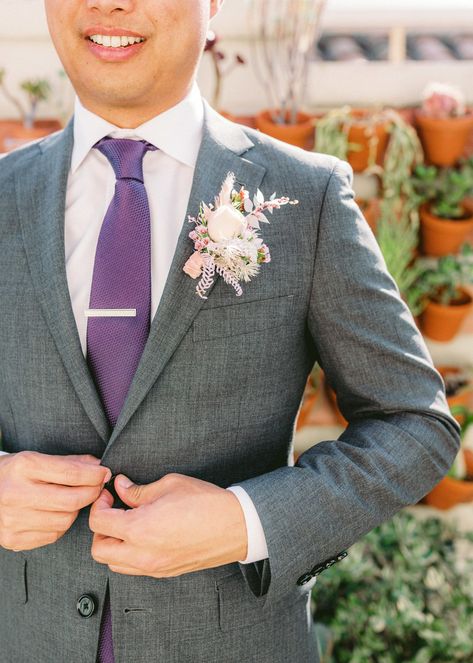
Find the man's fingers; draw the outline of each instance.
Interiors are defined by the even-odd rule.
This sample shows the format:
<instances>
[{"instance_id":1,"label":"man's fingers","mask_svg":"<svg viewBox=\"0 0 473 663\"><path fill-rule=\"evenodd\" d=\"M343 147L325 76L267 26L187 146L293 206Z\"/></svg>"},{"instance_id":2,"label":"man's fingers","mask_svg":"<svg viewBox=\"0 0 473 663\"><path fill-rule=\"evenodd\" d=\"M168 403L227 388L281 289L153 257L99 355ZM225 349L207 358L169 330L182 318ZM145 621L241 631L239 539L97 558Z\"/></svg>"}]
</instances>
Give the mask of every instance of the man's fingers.
<instances>
[{"instance_id":1,"label":"man's fingers","mask_svg":"<svg viewBox=\"0 0 473 663\"><path fill-rule=\"evenodd\" d=\"M95 533L114 538L124 540L127 538L126 534L128 525L132 512L121 509L116 509L112 508L113 502L113 497L109 491L105 489L91 507L89 518L89 527Z\"/></svg>"},{"instance_id":2,"label":"man's fingers","mask_svg":"<svg viewBox=\"0 0 473 663\"><path fill-rule=\"evenodd\" d=\"M7 506L21 508L29 508L38 509L42 511L51 511L72 512L77 511L93 503L98 497L101 490L101 486L83 486L71 487L59 485L47 484L28 484L22 491L10 496L10 502Z\"/></svg>"},{"instance_id":3,"label":"man's fingers","mask_svg":"<svg viewBox=\"0 0 473 663\"><path fill-rule=\"evenodd\" d=\"M16 552L24 550L30 550L54 543L63 535L63 532L50 532L46 533L42 532L21 532L19 533L4 535L2 538L2 547Z\"/></svg>"},{"instance_id":4,"label":"man's fingers","mask_svg":"<svg viewBox=\"0 0 473 663\"><path fill-rule=\"evenodd\" d=\"M85 460L79 456L60 456L43 454L35 452L22 452L17 455L15 462L19 472L32 480L67 486L94 486L101 485L111 478L111 470L95 462L92 456L87 456Z\"/></svg>"},{"instance_id":5,"label":"man's fingers","mask_svg":"<svg viewBox=\"0 0 473 663\"><path fill-rule=\"evenodd\" d=\"M136 553L136 548L130 544L112 537L104 536L100 534L94 534L91 552L93 559L99 563L108 564L114 564L122 566L129 566Z\"/></svg>"},{"instance_id":6,"label":"man's fingers","mask_svg":"<svg viewBox=\"0 0 473 663\"><path fill-rule=\"evenodd\" d=\"M143 576L147 575L145 571L137 569L133 567L120 566L114 565L109 565L110 570L117 573L128 575Z\"/></svg>"},{"instance_id":7,"label":"man's fingers","mask_svg":"<svg viewBox=\"0 0 473 663\"><path fill-rule=\"evenodd\" d=\"M64 532L69 529L77 517L78 511L69 513L56 511L47 512L33 509L22 509L14 511L3 513L1 519L3 526L10 531L18 533L29 532Z\"/></svg>"}]
</instances>

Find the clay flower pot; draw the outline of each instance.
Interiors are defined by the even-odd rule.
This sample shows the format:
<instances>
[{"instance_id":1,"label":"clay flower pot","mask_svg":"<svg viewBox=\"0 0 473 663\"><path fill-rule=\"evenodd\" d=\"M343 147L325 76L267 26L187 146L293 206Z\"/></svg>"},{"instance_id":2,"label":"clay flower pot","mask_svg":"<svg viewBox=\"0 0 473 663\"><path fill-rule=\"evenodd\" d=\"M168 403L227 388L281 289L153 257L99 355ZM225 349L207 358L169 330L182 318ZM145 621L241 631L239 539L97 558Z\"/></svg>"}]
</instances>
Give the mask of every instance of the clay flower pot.
<instances>
[{"instance_id":1,"label":"clay flower pot","mask_svg":"<svg viewBox=\"0 0 473 663\"><path fill-rule=\"evenodd\" d=\"M333 409L335 415L338 422L344 426L348 426L348 421L345 419L338 406L337 398L335 390L331 387L329 383L325 379L324 384L326 393Z\"/></svg>"},{"instance_id":2,"label":"clay flower pot","mask_svg":"<svg viewBox=\"0 0 473 663\"><path fill-rule=\"evenodd\" d=\"M8 152L39 138L41 138L61 129L63 125L57 120L37 120L32 128L26 128L20 120L4 120L0 122L0 152Z\"/></svg>"},{"instance_id":3,"label":"clay flower pot","mask_svg":"<svg viewBox=\"0 0 473 663\"><path fill-rule=\"evenodd\" d=\"M465 503L473 501L473 480L462 480L446 476L421 500L428 505L443 510L449 509L460 503Z\"/></svg>"},{"instance_id":4,"label":"clay flower pot","mask_svg":"<svg viewBox=\"0 0 473 663\"><path fill-rule=\"evenodd\" d=\"M461 367L455 366L444 365L437 368L445 383L446 387L446 391L447 401L450 408L457 406L469 406L473 391L473 385L468 379ZM460 422L465 418L461 415L454 415Z\"/></svg>"},{"instance_id":5,"label":"clay flower pot","mask_svg":"<svg viewBox=\"0 0 473 663\"><path fill-rule=\"evenodd\" d=\"M305 426L310 415L319 397L320 391L320 387L318 384L314 386L311 375L309 375L304 392L303 400L297 419L296 426L296 430L299 430Z\"/></svg>"},{"instance_id":6,"label":"clay flower pot","mask_svg":"<svg viewBox=\"0 0 473 663\"><path fill-rule=\"evenodd\" d=\"M377 198L365 199L356 197L355 200L374 234L376 234L377 227L377 223L380 215L380 207L381 199Z\"/></svg>"},{"instance_id":7,"label":"clay flower pot","mask_svg":"<svg viewBox=\"0 0 473 663\"><path fill-rule=\"evenodd\" d=\"M459 297L449 305L443 305L431 300L421 315L421 325L423 333L431 339L439 341L449 341L456 335L464 319L471 310L472 303L472 299L468 292L463 288L459 288Z\"/></svg>"},{"instance_id":8,"label":"clay flower pot","mask_svg":"<svg viewBox=\"0 0 473 663\"><path fill-rule=\"evenodd\" d=\"M437 257L457 253L468 235L473 231L473 210L464 207L465 211L464 218L451 220L439 217L432 213L428 204L424 204L419 208L422 249L424 254Z\"/></svg>"},{"instance_id":9,"label":"clay flower pot","mask_svg":"<svg viewBox=\"0 0 473 663\"><path fill-rule=\"evenodd\" d=\"M442 479L421 501L426 504L442 510L449 509L460 503L467 503L473 501L473 452L471 449L463 448L463 452L466 469L466 479L458 479L447 476Z\"/></svg>"},{"instance_id":10,"label":"clay flower pot","mask_svg":"<svg viewBox=\"0 0 473 663\"><path fill-rule=\"evenodd\" d=\"M269 110L264 110L256 115L256 127L261 131L273 137L293 145L306 149L312 149L314 144L315 128L315 121L313 116L301 111L297 113L297 124L281 124L273 122ZM286 120L290 114L287 112Z\"/></svg>"},{"instance_id":11,"label":"clay flower pot","mask_svg":"<svg viewBox=\"0 0 473 663\"><path fill-rule=\"evenodd\" d=\"M219 114L232 121L239 124L253 128L256 128L256 120L255 115L235 115L231 113L224 110L218 110Z\"/></svg>"},{"instance_id":12,"label":"clay flower pot","mask_svg":"<svg viewBox=\"0 0 473 663\"><path fill-rule=\"evenodd\" d=\"M349 149L347 155L347 159L355 172L361 172L367 169L369 165L370 155L370 141L372 140L376 143L375 164L382 165L389 138L389 122L378 122L372 123L370 112L362 109L356 109L351 112L353 119L353 124L350 124L348 131L348 140L349 144L356 144L358 149Z\"/></svg>"},{"instance_id":13,"label":"clay flower pot","mask_svg":"<svg viewBox=\"0 0 473 663\"><path fill-rule=\"evenodd\" d=\"M463 154L466 143L473 128L473 113L471 112L463 116L443 119L438 119L427 116L418 110L415 115L416 119L416 124L427 158L433 164L440 166L453 166Z\"/></svg>"}]
</instances>

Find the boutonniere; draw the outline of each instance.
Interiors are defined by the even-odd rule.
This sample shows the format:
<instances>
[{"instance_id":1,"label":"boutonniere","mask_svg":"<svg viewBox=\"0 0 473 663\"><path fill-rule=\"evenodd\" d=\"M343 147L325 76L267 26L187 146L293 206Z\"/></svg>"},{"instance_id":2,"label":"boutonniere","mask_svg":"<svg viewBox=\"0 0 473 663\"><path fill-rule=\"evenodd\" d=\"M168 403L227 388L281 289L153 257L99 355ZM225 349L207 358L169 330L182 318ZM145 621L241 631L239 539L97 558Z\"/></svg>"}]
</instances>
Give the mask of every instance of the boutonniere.
<instances>
[{"instance_id":1,"label":"boutonniere","mask_svg":"<svg viewBox=\"0 0 473 663\"><path fill-rule=\"evenodd\" d=\"M251 202L248 190L241 187L239 191L234 190L235 177L234 173L228 173L220 192L214 199L214 204L201 203L198 218L189 215L188 221L195 224L195 228L188 234L194 243L194 251L183 267L184 272L195 279L201 277L195 291L201 298L206 299L205 293L213 283L215 272L221 275L227 283L233 287L238 297L243 293L240 281L249 281L259 272L261 264L270 262L271 258L268 247L259 235L260 223L270 223L264 212L273 213L273 209L289 204L293 205L298 204L298 200L291 200L287 197L276 198L275 193L266 201L259 188Z\"/></svg>"}]
</instances>

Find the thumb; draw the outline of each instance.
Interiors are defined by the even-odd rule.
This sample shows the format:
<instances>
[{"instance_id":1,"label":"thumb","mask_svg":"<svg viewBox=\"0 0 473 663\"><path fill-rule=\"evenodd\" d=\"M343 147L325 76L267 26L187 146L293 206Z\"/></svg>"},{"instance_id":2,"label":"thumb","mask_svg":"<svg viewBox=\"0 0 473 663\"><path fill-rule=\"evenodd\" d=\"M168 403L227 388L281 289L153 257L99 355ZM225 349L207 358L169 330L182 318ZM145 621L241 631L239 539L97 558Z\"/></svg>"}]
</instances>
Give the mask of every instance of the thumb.
<instances>
[{"instance_id":1,"label":"thumb","mask_svg":"<svg viewBox=\"0 0 473 663\"><path fill-rule=\"evenodd\" d=\"M148 484L136 484L124 475L121 474L116 477L114 485L118 496L127 506L135 508L141 505L149 504L158 498L162 491L161 486L158 486L159 481Z\"/></svg>"}]
</instances>

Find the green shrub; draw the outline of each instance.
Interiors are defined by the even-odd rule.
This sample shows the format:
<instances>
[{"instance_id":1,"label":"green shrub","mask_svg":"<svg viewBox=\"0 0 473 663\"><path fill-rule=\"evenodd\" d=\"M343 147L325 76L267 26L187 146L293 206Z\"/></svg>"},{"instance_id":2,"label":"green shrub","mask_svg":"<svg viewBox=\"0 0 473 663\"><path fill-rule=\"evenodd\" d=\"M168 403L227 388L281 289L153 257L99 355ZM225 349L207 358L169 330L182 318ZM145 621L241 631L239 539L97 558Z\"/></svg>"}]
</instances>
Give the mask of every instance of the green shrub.
<instances>
[{"instance_id":1,"label":"green shrub","mask_svg":"<svg viewBox=\"0 0 473 663\"><path fill-rule=\"evenodd\" d=\"M473 559L459 561L457 548L466 541L473 542L473 535L460 533L455 526L437 518L420 519L407 512L399 512L394 518L375 529L351 547L349 556L320 575L312 591L312 611L316 623L330 628L333 654L324 660L328 663L473 663Z\"/></svg>"}]
</instances>

